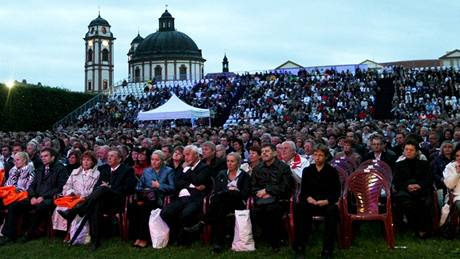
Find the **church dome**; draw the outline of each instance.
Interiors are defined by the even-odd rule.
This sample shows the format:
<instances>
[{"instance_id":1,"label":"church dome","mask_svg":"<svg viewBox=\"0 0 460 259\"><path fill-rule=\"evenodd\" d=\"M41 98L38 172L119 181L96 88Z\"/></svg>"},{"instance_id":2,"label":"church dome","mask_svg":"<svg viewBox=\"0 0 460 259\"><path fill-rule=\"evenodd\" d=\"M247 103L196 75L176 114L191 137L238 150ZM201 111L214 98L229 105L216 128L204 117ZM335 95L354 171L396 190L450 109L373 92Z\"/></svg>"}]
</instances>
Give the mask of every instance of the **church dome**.
<instances>
[{"instance_id":1,"label":"church dome","mask_svg":"<svg viewBox=\"0 0 460 259\"><path fill-rule=\"evenodd\" d=\"M135 52L133 59L143 59L147 60L159 58L194 58L202 60L202 56L201 51L196 44L190 37L183 33L178 31L158 31L148 36L140 43Z\"/></svg>"},{"instance_id":2,"label":"church dome","mask_svg":"<svg viewBox=\"0 0 460 259\"><path fill-rule=\"evenodd\" d=\"M98 17L90 22L89 27L96 26L109 26L110 28L110 25L107 20L103 19L100 15L99 13Z\"/></svg>"},{"instance_id":3,"label":"church dome","mask_svg":"<svg viewBox=\"0 0 460 259\"><path fill-rule=\"evenodd\" d=\"M134 44L142 42L144 39L142 36L140 36L139 32L138 35L132 40L131 45Z\"/></svg>"},{"instance_id":4,"label":"church dome","mask_svg":"<svg viewBox=\"0 0 460 259\"><path fill-rule=\"evenodd\" d=\"M133 62L142 61L146 61L162 59L186 59L204 61L201 51L192 39L184 33L175 30L174 25L174 19L170 13L166 10L159 19L159 30L156 32L149 35L140 43L136 49L132 59Z\"/></svg>"}]
</instances>

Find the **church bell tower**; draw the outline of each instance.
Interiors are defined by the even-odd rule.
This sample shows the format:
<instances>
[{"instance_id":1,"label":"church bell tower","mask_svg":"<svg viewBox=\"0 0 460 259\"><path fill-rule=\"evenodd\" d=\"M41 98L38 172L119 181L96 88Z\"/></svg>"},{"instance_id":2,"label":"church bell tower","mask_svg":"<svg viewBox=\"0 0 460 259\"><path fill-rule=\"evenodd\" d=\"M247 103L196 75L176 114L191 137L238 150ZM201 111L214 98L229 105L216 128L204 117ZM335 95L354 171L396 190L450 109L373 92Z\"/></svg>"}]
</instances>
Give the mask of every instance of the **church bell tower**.
<instances>
[{"instance_id":1,"label":"church bell tower","mask_svg":"<svg viewBox=\"0 0 460 259\"><path fill-rule=\"evenodd\" d=\"M113 84L113 72L114 68L113 61L113 43L115 39L110 29L110 24L104 19L99 14L97 18L90 22L88 26L88 31L85 36L85 92L102 92L109 91Z\"/></svg>"}]
</instances>

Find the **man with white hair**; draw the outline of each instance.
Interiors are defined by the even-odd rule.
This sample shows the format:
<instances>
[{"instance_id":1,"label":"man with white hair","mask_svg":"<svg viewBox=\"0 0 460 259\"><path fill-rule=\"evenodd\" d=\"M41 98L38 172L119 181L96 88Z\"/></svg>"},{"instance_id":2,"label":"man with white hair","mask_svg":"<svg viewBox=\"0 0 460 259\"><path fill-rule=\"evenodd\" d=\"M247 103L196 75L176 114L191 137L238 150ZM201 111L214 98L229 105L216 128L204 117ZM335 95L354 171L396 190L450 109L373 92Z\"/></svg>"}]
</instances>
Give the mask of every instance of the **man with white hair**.
<instances>
[{"instance_id":1,"label":"man with white hair","mask_svg":"<svg viewBox=\"0 0 460 259\"><path fill-rule=\"evenodd\" d=\"M110 147L107 145L102 145L104 146L100 146L95 150L96 152L96 156L98 160L98 164L97 164L99 167L107 164L108 154L110 150Z\"/></svg>"},{"instance_id":2,"label":"man with white hair","mask_svg":"<svg viewBox=\"0 0 460 259\"><path fill-rule=\"evenodd\" d=\"M296 187L296 196L300 192L300 188L302 173L304 168L308 167L311 164L308 160L296 153L296 147L294 141L286 141L281 144L281 154L282 159L285 163L289 165L293 177L295 181Z\"/></svg>"},{"instance_id":3,"label":"man with white hair","mask_svg":"<svg viewBox=\"0 0 460 259\"><path fill-rule=\"evenodd\" d=\"M212 186L211 171L208 165L200 160L198 147L192 145L184 147L184 157L186 165L181 173L176 176L176 191L174 201L165 207L162 211L160 216L168 225L170 229L170 240L176 241L180 244L188 244L192 241L188 231L198 222L203 204L203 198L212 191Z\"/></svg>"}]
</instances>

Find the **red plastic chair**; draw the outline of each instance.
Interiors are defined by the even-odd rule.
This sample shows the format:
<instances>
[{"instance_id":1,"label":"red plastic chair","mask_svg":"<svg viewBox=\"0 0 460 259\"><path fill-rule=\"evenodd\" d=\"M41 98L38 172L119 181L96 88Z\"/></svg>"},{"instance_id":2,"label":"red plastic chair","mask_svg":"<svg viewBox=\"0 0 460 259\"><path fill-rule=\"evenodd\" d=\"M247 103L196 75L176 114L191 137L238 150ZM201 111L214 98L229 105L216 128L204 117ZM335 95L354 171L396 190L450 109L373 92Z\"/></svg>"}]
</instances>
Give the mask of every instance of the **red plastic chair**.
<instances>
[{"instance_id":1,"label":"red plastic chair","mask_svg":"<svg viewBox=\"0 0 460 259\"><path fill-rule=\"evenodd\" d=\"M391 183L393 178L392 170L390 166L386 163L384 161L378 160L367 160L360 164L357 170L357 171L361 171L365 169L374 169L376 170L386 177L389 182Z\"/></svg>"},{"instance_id":2,"label":"red plastic chair","mask_svg":"<svg viewBox=\"0 0 460 259\"><path fill-rule=\"evenodd\" d=\"M389 248L393 249L395 245L392 214L390 185L383 175L374 171L367 172L361 171L357 171L348 177L342 197L342 210L344 237L344 247L350 247L353 238L352 227L353 221L373 221L378 220L383 221L385 229L385 237ZM383 213L379 212L379 200L381 196L381 193L382 187L386 193L386 211ZM349 202L353 200L356 207L356 213L351 213L349 210Z\"/></svg>"},{"instance_id":3,"label":"red plastic chair","mask_svg":"<svg viewBox=\"0 0 460 259\"><path fill-rule=\"evenodd\" d=\"M352 163L351 163L349 159L344 157L345 158L339 159L341 158L332 160L330 164L336 168L340 167L341 168L345 170L349 174L350 174L354 171L354 167Z\"/></svg>"}]
</instances>

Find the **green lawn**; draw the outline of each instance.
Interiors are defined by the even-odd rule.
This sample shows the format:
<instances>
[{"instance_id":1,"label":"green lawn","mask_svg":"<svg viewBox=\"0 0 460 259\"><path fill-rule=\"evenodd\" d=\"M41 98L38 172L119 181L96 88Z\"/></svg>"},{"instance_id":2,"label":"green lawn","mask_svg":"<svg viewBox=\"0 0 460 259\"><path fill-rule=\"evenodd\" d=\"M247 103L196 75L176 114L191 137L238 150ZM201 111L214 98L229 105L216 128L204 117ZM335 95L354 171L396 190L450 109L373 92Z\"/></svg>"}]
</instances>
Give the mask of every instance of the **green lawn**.
<instances>
[{"instance_id":1,"label":"green lawn","mask_svg":"<svg viewBox=\"0 0 460 259\"><path fill-rule=\"evenodd\" d=\"M98 251L92 253L87 246L71 247L65 246L60 239L51 240L43 238L23 244L10 244L0 248L0 258L104 258L108 259L121 258L235 258L292 258L293 254L287 246L283 247L279 253L271 255L271 250L265 247L259 248L256 252L238 253L229 251L219 255L211 254L210 247L197 243L188 248L178 247L171 247L160 250L155 250L150 248L142 249L133 248L127 242L123 242L116 238L105 240ZM337 249L335 253L336 258L365 258L369 259L384 258L460 258L460 240L447 240L436 237L426 240L418 240L410 233L397 234L396 241L397 248L393 250L388 250L379 226L366 224L357 235L352 247L346 250ZM307 258L317 258L321 250L321 241L322 229L314 232L314 237L307 249Z\"/></svg>"}]
</instances>

